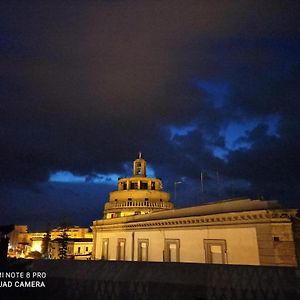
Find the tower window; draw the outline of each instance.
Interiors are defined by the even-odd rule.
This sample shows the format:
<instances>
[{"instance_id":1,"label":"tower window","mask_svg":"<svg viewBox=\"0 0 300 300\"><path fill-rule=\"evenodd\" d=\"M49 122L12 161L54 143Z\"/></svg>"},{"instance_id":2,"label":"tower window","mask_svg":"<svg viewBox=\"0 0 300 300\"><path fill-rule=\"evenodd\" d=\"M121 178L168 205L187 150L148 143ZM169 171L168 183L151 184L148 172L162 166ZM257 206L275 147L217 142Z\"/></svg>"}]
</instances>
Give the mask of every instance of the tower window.
<instances>
[{"instance_id":1,"label":"tower window","mask_svg":"<svg viewBox=\"0 0 300 300\"><path fill-rule=\"evenodd\" d=\"M146 182L141 181L141 185L140 183L141 189L146 190L148 189L148 183Z\"/></svg>"},{"instance_id":2,"label":"tower window","mask_svg":"<svg viewBox=\"0 0 300 300\"><path fill-rule=\"evenodd\" d=\"M153 181L151 181L151 190L155 190L155 182Z\"/></svg>"},{"instance_id":3,"label":"tower window","mask_svg":"<svg viewBox=\"0 0 300 300\"><path fill-rule=\"evenodd\" d=\"M141 164L142 163L138 162L136 164L136 175L141 175L142 173L142 169Z\"/></svg>"},{"instance_id":4,"label":"tower window","mask_svg":"<svg viewBox=\"0 0 300 300\"><path fill-rule=\"evenodd\" d=\"M131 182L130 184L130 188L133 189L138 189L138 183L136 182Z\"/></svg>"},{"instance_id":5,"label":"tower window","mask_svg":"<svg viewBox=\"0 0 300 300\"><path fill-rule=\"evenodd\" d=\"M128 198L128 201L132 201L132 198Z\"/></svg>"},{"instance_id":6,"label":"tower window","mask_svg":"<svg viewBox=\"0 0 300 300\"><path fill-rule=\"evenodd\" d=\"M150 198L145 198L146 203L149 199Z\"/></svg>"}]
</instances>

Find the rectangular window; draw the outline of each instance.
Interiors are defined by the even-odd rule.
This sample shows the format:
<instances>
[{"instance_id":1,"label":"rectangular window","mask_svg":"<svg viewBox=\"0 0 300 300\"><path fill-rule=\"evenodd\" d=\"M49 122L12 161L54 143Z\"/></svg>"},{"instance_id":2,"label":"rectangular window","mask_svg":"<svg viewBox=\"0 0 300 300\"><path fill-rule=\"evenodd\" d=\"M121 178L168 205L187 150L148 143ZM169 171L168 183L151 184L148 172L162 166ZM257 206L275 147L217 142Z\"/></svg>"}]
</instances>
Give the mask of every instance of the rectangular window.
<instances>
[{"instance_id":1,"label":"rectangular window","mask_svg":"<svg viewBox=\"0 0 300 300\"><path fill-rule=\"evenodd\" d=\"M146 190L148 189L148 183L146 182L141 181L140 185L141 187L141 189Z\"/></svg>"},{"instance_id":2,"label":"rectangular window","mask_svg":"<svg viewBox=\"0 0 300 300\"><path fill-rule=\"evenodd\" d=\"M108 260L108 250L109 240L110 239L106 238L102 240L102 253L101 258L104 260Z\"/></svg>"},{"instance_id":3,"label":"rectangular window","mask_svg":"<svg viewBox=\"0 0 300 300\"><path fill-rule=\"evenodd\" d=\"M118 239L117 248L117 260L125 260L125 253L126 239Z\"/></svg>"},{"instance_id":4,"label":"rectangular window","mask_svg":"<svg viewBox=\"0 0 300 300\"><path fill-rule=\"evenodd\" d=\"M151 190L155 190L155 182L153 181L151 181Z\"/></svg>"},{"instance_id":5,"label":"rectangular window","mask_svg":"<svg viewBox=\"0 0 300 300\"><path fill-rule=\"evenodd\" d=\"M147 239L139 239L138 242L138 261L148 261L148 256L149 240Z\"/></svg>"},{"instance_id":6,"label":"rectangular window","mask_svg":"<svg viewBox=\"0 0 300 300\"><path fill-rule=\"evenodd\" d=\"M180 252L179 254L180 246L180 240L178 239L167 239L165 240L164 257L164 261L167 262L179 262L180 260Z\"/></svg>"},{"instance_id":7,"label":"rectangular window","mask_svg":"<svg viewBox=\"0 0 300 300\"><path fill-rule=\"evenodd\" d=\"M205 253L206 263L219 264L226 264L227 262L227 256L226 254L227 250L226 245L226 241L221 239L205 239L204 242Z\"/></svg>"},{"instance_id":8,"label":"rectangular window","mask_svg":"<svg viewBox=\"0 0 300 300\"><path fill-rule=\"evenodd\" d=\"M138 182L131 182L130 185L130 189L138 189Z\"/></svg>"},{"instance_id":9,"label":"rectangular window","mask_svg":"<svg viewBox=\"0 0 300 300\"><path fill-rule=\"evenodd\" d=\"M80 253L81 248L79 247L78 246L78 251L76 252Z\"/></svg>"},{"instance_id":10,"label":"rectangular window","mask_svg":"<svg viewBox=\"0 0 300 300\"><path fill-rule=\"evenodd\" d=\"M86 247L85 251L88 252L88 247Z\"/></svg>"}]
</instances>

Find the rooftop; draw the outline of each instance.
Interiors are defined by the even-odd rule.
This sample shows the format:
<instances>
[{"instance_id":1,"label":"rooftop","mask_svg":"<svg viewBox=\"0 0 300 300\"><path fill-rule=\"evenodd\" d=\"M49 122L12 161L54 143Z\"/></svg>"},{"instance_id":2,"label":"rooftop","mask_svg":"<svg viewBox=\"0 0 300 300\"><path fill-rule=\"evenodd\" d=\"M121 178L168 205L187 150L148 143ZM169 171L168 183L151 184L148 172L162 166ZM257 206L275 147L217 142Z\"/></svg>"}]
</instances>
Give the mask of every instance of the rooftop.
<instances>
[{"instance_id":1,"label":"rooftop","mask_svg":"<svg viewBox=\"0 0 300 300\"><path fill-rule=\"evenodd\" d=\"M280 204L275 200L268 201L264 200L257 200L246 198L244 199L230 199L214 202L207 203L196 206L189 207L149 213L149 214L125 217L94 221L94 225L106 224L123 223L135 222L144 221L159 220L184 217L201 216L212 215L224 213L241 212L263 210L268 210L281 209Z\"/></svg>"}]
</instances>

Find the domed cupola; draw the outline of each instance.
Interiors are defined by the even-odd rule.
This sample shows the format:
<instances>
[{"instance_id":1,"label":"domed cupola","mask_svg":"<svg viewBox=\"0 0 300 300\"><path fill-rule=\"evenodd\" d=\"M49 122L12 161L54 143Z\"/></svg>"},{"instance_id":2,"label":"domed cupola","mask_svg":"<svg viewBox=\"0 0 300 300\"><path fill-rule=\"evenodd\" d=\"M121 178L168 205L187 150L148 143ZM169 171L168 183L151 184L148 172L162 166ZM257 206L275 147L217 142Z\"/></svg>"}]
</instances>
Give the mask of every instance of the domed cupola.
<instances>
[{"instance_id":1,"label":"domed cupola","mask_svg":"<svg viewBox=\"0 0 300 300\"><path fill-rule=\"evenodd\" d=\"M162 184L161 179L147 177L146 172L146 161L141 157L143 156L140 151L138 157L133 163L133 176L128 178L120 178L118 181L118 190L111 192L109 196L109 201L105 204L104 213L104 218L106 219L141 214L145 214L157 211L173 209L174 205L170 201L170 194L166 192L162 191Z\"/></svg>"}]
</instances>

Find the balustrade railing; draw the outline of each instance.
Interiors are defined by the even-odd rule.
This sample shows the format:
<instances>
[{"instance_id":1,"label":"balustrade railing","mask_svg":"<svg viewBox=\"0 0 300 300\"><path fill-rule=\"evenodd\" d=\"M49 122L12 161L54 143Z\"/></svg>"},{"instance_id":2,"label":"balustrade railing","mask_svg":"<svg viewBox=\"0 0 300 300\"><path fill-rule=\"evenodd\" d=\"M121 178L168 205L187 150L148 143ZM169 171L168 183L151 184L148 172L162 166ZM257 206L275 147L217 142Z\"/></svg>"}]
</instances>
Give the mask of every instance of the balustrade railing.
<instances>
[{"instance_id":1,"label":"balustrade railing","mask_svg":"<svg viewBox=\"0 0 300 300\"><path fill-rule=\"evenodd\" d=\"M105 209L117 208L130 207L140 207L159 208L173 208L173 207L172 203L166 202L156 202L138 201L124 201L126 202L110 203L106 203L105 205Z\"/></svg>"}]
</instances>

